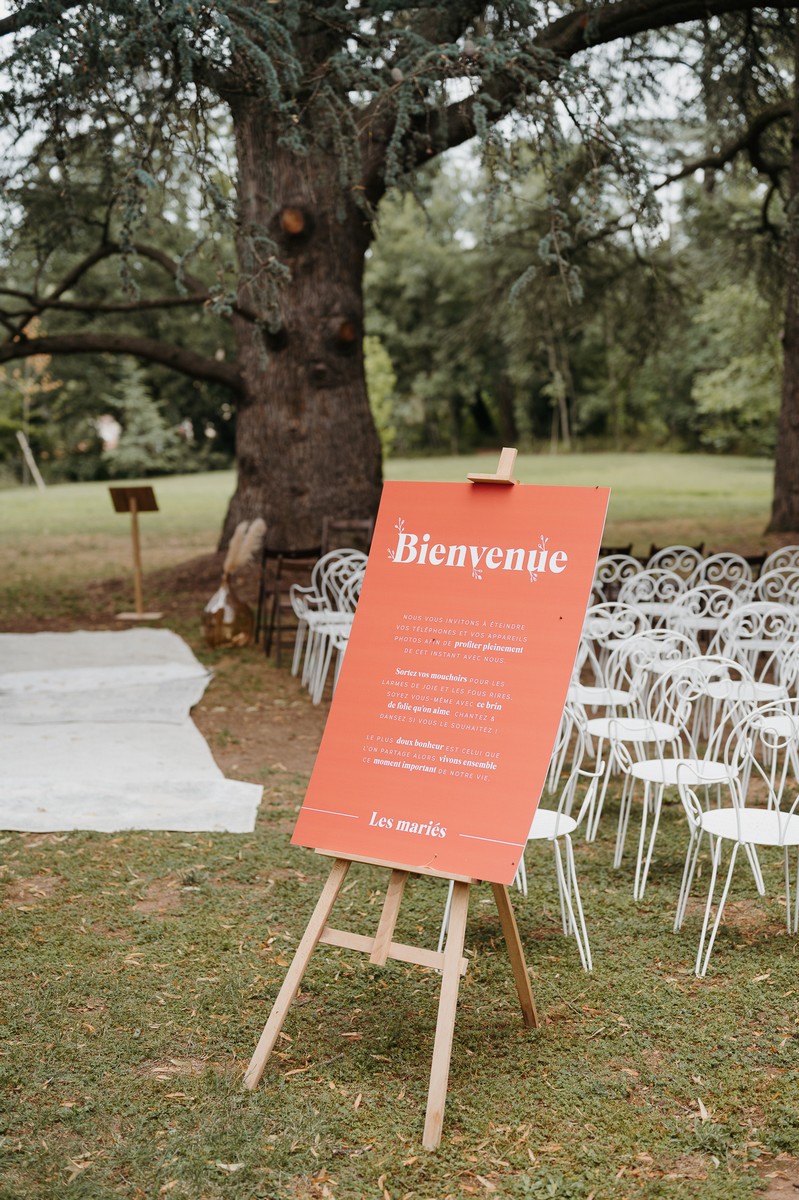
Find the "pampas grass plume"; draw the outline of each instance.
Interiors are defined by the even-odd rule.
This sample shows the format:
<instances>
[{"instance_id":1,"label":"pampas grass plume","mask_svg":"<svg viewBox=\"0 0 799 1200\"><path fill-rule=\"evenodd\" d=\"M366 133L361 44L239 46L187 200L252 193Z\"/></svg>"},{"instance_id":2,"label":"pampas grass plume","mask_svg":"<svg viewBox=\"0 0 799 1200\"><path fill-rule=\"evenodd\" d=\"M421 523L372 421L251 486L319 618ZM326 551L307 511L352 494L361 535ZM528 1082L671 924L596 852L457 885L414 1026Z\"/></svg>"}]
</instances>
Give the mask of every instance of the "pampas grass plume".
<instances>
[{"instance_id":1,"label":"pampas grass plume","mask_svg":"<svg viewBox=\"0 0 799 1200\"><path fill-rule=\"evenodd\" d=\"M251 522L243 521L238 524L232 536L224 562L223 569L223 575L230 576L247 564L260 549L266 532L266 526L263 518L257 518Z\"/></svg>"}]
</instances>

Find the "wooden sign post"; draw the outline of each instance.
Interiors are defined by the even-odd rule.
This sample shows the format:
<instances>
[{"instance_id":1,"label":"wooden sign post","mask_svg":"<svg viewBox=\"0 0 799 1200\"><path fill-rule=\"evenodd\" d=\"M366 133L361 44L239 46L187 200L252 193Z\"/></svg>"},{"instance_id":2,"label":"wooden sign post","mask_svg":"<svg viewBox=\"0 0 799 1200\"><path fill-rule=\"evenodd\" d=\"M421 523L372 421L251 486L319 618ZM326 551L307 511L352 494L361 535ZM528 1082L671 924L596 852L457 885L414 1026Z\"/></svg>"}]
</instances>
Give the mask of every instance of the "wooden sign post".
<instances>
[{"instance_id":1,"label":"wooden sign post","mask_svg":"<svg viewBox=\"0 0 799 1200\"><path fill-rule=\"evenodd\" d=\"M145 612L143 602L142 570L138 518L140 512L159 511L153 488L149 486L115 486L109 488L115 512L129 512L131 516L131 528L134 581L134 597L135 611L118 613L116 619L122 621L143 621L160 619L164 615L160 612Z\"/></svg>"},{"instance_id":2,"label":"wooden sign post","mask_svg":"<svg viewBox=\"0 0 799 1200\"><path fill-rule=\"evenodd\" d=\"M245 1087L256 1088L316 944L323 943L364 952L376 966L391 958L439 969L442 975L423 1143L430 1150L440 1142L460 977L467 967L463 952L470 887L481 880L491 882L525 1024L539 1024L507 886L515 876L547 772L571 676L593 578L609 495L606 489L519 486L512 477L516 451L504 449L497 474L471 476L468 484L386 483L350 639L317 759L291 842L334 858L333 866L244 1077ZM443 953L392 941L402 895L411 874L453 880L452 912ZM334 928L327 922L352 861L390 870L383 909L373 938Z\"/></svg>"}]
</instances>

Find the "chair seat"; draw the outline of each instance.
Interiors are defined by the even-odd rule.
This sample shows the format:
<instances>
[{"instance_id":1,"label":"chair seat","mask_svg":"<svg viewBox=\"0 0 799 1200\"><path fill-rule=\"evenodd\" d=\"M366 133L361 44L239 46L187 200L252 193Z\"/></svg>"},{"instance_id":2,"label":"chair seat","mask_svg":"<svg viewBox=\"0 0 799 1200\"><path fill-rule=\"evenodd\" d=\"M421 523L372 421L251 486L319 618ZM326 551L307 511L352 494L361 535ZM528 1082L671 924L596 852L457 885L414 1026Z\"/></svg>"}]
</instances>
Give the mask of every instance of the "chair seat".
<instances>
[{"instance_id":1,"label":"chair seat","mask_svg":"<svg viewBox=\"0 0 799 1200\"><path fill-rule=\"evenodd\" d=\"M352 612L329 609L309 610L302 614L302 619L315 630L321 627L332 627L351 624L353 616Z\"/></svg>"},{"instance_id":2,"label":"chair seat","mask_svg":"<svg viewBox=\"0 0 799 1200\"><path fill-rule=\"evenodd\" d=\"M710 786L726 782L730 777L730 769L721 761L682 758L672 759L652 759L634 764L630 772L632 776L645 782L655 783L665 786L676 786L678 781L689 786Z\"/></svg>"},{"instance_id":3,"label":"chair seat","mask_svg":"<svg viewBox=\"0 0 799 1200\"><path fill-rule=\"evenodd\" d=\"M799 727L799 719L786 713L767 713L758 722L758 728L763 731L772 739L787 741L795 736Z\"/></svg>"},{"instance_id":4,"label":"chair seat","mask_svg":"<svg viewBox=\"0 0 799 1200\"><path fill-rule=\"evenodd\" d=\"M672 725L666 722L648 720L641 718L617 717L591 718L585 727L590 735L607 739L613 734L618 740L634 742L669 742L679 736L679 731Z\"/></svg>"},{"instance_id":5,"label":"chair seat","mask_svg":"<svg viewBox=\"0 0 799 1200\"><path fill-rule=\"evenodd\" d=\"M577 684L570 685L568 698L586 707L628 707L632 701L630 693L621 689L591 685Z\"/></svg>"},{"instance_id":6,"label":"chair seat","mask_svg":"<svg viewBox=\"0 0 799 1200\"><path fill-rule=\"evenodd\" d=\"M735 841L739 840L738 823L740 819L740 842L771 846L799 846L799 815L781 815L772 809L744 808L738 812L732 807L705 811L700 818L701 828L710 835L723 837Z\"/></svg>"},{"instance_id":7,"label":"chair seat","mask_svg":"<svg viewBox=\"0 0 799 1200\"><path fill-rule=\"evenodd\" d=\"M716 680L708 682L706 693L711 699L727 701L750 700L762 704L784 698L788 695L786 689L778 685L760 681L749 681Z\"/></svg>"},{"instance_id":8,"label":"chair seat","mask_svg":"<svg viewBox=\"0 0 799 1200\"><path fill-rule=\"evenodd\" d=\"M538 808L535 812L527 840L551 840L556 836L571 834L577 829L577 820L565 814L558 814L555 810Z\"/></svg>"}]
</instances>

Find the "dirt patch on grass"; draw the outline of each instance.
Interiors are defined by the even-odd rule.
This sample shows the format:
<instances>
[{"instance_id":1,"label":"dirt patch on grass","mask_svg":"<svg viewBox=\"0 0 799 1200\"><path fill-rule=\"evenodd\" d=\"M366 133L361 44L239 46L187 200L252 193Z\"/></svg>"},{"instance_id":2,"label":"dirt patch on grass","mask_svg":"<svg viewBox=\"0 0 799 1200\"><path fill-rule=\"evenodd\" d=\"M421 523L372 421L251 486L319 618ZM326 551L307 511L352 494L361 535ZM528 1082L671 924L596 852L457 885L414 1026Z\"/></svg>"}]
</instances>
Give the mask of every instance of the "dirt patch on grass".
<instances>
[{"instance_id":1,"label":"dirt patch on grass","mask_svg":"<svg viewBox=\"0 0 799 1200\"><path fill-rule=\"evenodd\" d=\"M776 918L770 910L772 901L771 896L734 900L729 900L725 905L721 925L748 942L754 937L775 936L784 931L786 927L784 918ZM689 900L685 915L701 921L705 911L706 897Z\"/></svg>"},{"instance_id":2,"label":"dirt patch on grass","mask_svg":"<svg viewBox=\"0 0 799 1200\"><path fill-rule=\"evenodd\" d=\"M27 878L8 881L4 902L7 906L29 908L49 899L54 893L62 881L57 876L46 874L38 874Z\"/></svg>"},{"instance_id":3,"label":"dirt patch on grass","mask_svg":"<svg viewBox=\"0 0 799 1200\"><path fill-rule=\"evenodd\" d=\"M132 906L135 912L156 916L173 915L180 908L182 900L180 891L181 883L176 877L167 877L152 882L142 891L139 897Z\"/></svg>"},{"instance_id":4,"label":"dirt patch on grass","mask_svg":"<svg viewBox=\"0 0 799 1200\"><path fill-rule=\"evenodd\" d=\"M779 1155L773 1160L759 1164L758 1172L766 1184L766 1189L762 1194L765 1200L784 1200L789 1197L796 1199L799 1194L799 1158L786 1155Z\"/></svg>"},{"instance_id":5,"label":"dirt patch on grass","mask_svg":"<svg viewBox=\"0 0 799 1200\"><path fill-rule=\"evenodd\" d=\"M142 1063L135 1069L134 1074L144 1077L165 1081L182 1076L201 1076L210 1066L219 1071L219 1065L210 1063L208 1059L196 1057L177 1057L164 1060L158 1060Z\"/></svg>"}]
</instances>

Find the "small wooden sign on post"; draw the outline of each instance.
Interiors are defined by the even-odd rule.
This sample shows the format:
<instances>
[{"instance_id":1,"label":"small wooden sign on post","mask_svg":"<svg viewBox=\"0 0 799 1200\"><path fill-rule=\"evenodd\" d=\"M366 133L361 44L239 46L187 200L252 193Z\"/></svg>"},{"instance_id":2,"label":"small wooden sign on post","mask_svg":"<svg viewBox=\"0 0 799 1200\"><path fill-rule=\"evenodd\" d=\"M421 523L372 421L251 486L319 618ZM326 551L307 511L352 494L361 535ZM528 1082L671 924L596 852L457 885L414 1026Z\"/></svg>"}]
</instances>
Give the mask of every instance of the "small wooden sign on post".
<instances>
[{"instance_id":1,"label":"small wooden sign on post","mask_svg":"<svg viewBox=\"0 0 799 1200\"><path fill-rule=\"evenodd\" d=\"M311 780L291 840L333 859L333 865L244 1076L245 1087L257 1087L316 945L323 944L364 952L375 966L392 959L439 970L442 976L423 1141L432 1150L440 1143L460 978L468 965L463 953L470 888L482 880L491 885L524 1023L536 1028L538 1019L520 938L508 892L524 850L562 714L590 592L609 496L607 489L523 486L513 478L516 450L505 447L496 473L471 475L465 484L386 483L351 636ZM405 884L413 875L453 881L451 917L443 953L393 940ZM332 926L328 921L352 862L382 867L390 871L382 911L373 937Z\"/></svg>"},{"instance_id":2,"label":"small wooden sign on post","mask_svg":"<svg viewBox=\"0 0 799 1200\"><path fill-rule=\"evenodd\" d=\"M138 513L159 511L153 488L149 486L113 486L109 489L115 512L122 513L130 513L133 558L135 611L118 613L116 619L122 621L139 621L156 620L162 618L163 612L145 611L143 603L142 570L138 518Z\"/></svg>"}]
</instances>

